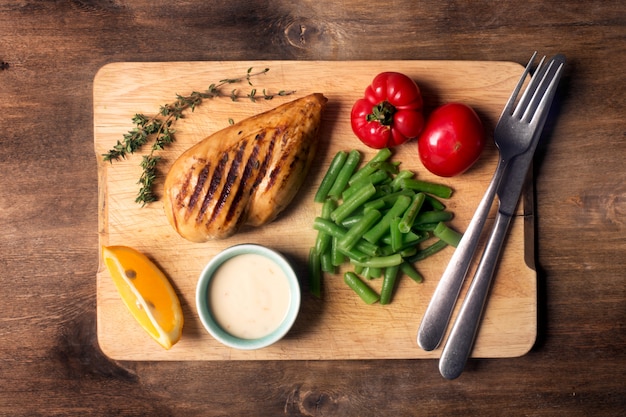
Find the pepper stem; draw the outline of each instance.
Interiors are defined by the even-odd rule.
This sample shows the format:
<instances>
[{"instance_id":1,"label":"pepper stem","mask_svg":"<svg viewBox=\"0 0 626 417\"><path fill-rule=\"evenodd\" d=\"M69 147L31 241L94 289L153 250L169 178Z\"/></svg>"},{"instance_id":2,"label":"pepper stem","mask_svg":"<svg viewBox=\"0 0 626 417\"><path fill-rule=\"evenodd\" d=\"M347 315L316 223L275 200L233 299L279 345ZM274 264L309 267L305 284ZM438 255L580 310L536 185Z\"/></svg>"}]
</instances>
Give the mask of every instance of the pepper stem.
<instances>
[{"instance_id":1,"label":"pepper stem","mask_svg":"<svg viewBox=\"0 0 626 417\"><path fill-rule=\"evenodd\" d=\"M379 103L372 108L372 113L367 115L367 122L377 121L383 125L387 126L391 125L393 121L393 117L396 111L395 107L386 100Z\"/></svg>"}]
</instances>

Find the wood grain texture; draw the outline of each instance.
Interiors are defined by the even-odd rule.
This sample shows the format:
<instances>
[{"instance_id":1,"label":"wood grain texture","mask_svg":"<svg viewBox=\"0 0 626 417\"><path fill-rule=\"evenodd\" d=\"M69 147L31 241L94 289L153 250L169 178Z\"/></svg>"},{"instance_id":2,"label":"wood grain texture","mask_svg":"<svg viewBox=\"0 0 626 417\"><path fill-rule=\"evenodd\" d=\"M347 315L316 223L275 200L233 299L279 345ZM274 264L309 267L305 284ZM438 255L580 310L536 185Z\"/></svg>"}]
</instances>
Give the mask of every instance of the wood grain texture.
<instances>
[{"instance_id":1,"label":"wood grain texture","mask_svg":"<svg viewBox=\"0 0 626 417\"><path fill-rule=\"evenodd\" d=\"M10 65L0 72L0 281L0 415L15 416L155 416L430 416L435 415L622 416L626 405L626 390L623 379L626 368L625 201L624 130L626 43L626 4L613 0L529 1L524 2L404 0L393 2L385 11L354 1L182 1L70 0L49 2L0 0L0 59ZM460 379L446 382L438 375L436 360L230 361L114 361L104 355L97 344L95 274L98 268L98 176L93 147L93 81L98 70L107 63L244 60L453 60L525 62L534 49L543 54L563 53L569 58L553 111L534 161L536 246L538 274L538 339L530 353L518 358L471 360Z\"/></svg>"},{"instance_id":2,"label":"wood grain texture","mask_svg":"<svg viewBox=\"0 0 626 417\"><path fill-rule=\"evenodd\" d=\"M136 111L145 114L179 92L199 90L193 86L202 80L205 84L245 74L248 68L271 68L268 73L252 81L255 88L268 91L297 90L282 102L316 92L322 92L328 99L319 138L319 149L306 182L291 206L274 223L258 228L244 229L231 238L199 244L183 240L167 222L161 202L143 208L134 202L137 186L139 154L119 164L99 161L101 185L100 220L100 240L102 245L126 245L137 248L155 260L172 280L182 300L186 321L182 340L171 351L165 351L142 332L126 311L107 271L101 263L98 275L98 339L103 352L115 359L137 360L328 359L430 358L439 356L440 350L425 352L416 345L416 330L430 298L451 254L451 248L417 265L426 280L419 286L409 279L401 280L394 301L388 306L367 306L344 284L340 275L326 275L322 300L315 299L307 291L306 265L309 248L314 245L316 233L310 226L322 207L313 202L313 197L334 154L340 150L359 149L365 162L377 152L362 145L351 131L349 117L350 107L375 75L386 70L398 70L415 79L423 89L427 108L451 101L463 102L475 108L491 131L523 68L519 64L505 63L425 61L357 62L284 61L161 63L119 63L106 66L98 72L94 85L94 137L96 156L104 154L130 129L129 120ZM299 272L304 292L304 300L298 322L287 337L276 345L256 351L241 351L221 346L201 327L195 306L195 287L204 265L221 250L238 243L260 243L281 251L289 258ZM513 223L473 355L477 357L500 357L521 356L531 348L536 336L536 273L526 262L525 242L535 240L531 230L524 233L523 216ZM444 202L455 215L451 225L461 231L465 229L495 169L497 152L491 144L476 166L462 176L446 179L435 177L420 166L414 142L394 149L394 160L402 161L402 169L412 169L420 179L445 184L455 189L453 198ZM204 103L176 125L176 144L160 154L164 159L162 178L178 155L198 141L228 125L228 118L239 120L276 106L278 99L267 102L234 101L224 98ZM245 91L251 87L244 83L232 86ZM371 283L378 291L381 283L379 279Z\"/></svg>"}]
</instances>

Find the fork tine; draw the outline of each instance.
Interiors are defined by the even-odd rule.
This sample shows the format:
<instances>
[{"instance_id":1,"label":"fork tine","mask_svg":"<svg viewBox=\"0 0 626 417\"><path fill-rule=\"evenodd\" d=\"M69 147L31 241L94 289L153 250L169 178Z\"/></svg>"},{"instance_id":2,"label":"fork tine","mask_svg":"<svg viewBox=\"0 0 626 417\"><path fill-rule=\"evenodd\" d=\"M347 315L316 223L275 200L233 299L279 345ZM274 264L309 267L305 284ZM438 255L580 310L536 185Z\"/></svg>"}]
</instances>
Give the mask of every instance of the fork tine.
<instances>
[{"instance_id":1,"label":"fork tine","mask_svg":"<svg viewBox=\"0 0 626 417\"><path fill-rule=\"evenodd\" d=\"M536 89L522 117L522 121L530 123L533 119L535 114L539 113L542 107L541 103L545 103L547 94L552 87L562 67L562 63L556 70L556 74L552 74L553 68L557 63L560 57L556 56L550 60L548 67L542 75L540 83Z\"/></svg>"},{"instance_id":2,"label":"fork tine","mask_svg":"<svg viewBox=\"0 0 626 417\"><path fill-rule=\"evenodd\" d=\"M529 123L536 125L542 125L547 117L548 113L542 110L552 102L552 97L555 93L558 81L563 70L564 62L564 58L562 55L558 55L552 59L551 66L546 73L542 82L545 87L540 97L536 98L540 102L536 105L536 109L530 116ZM549 75L551 67L557 63L559 64L554 73ZM545 84L549 79L549 83L546 87ZM534 116L539 115L538 118Z\"/></svg>"},{"instance_id":3,"label":"fork tine","mask_svg":"<svg viewBox=\"0 0 626 417\"><path fill-rule=\"evenodd\" d=\"M535 59L537 52L535 51L529 61L515 88L511 94L503 110L502 114L511 114L516 101L518 95L524 83L526 78L530 71L532 64Z\"/></svg>"},{"instance_id":4,"label":"fork tine","mask_svg":"<svg viewBox=\"0 0 626 417\"><path fill-rule=\"evenodd\" d=\"M524 92L513 114L514 117L520 118L520 113L524 112L527 108L541 81L545 72L545 68L544 63L546 57L544 56L539 63L531 80L528 86Z\"/></svg>"}]
</instances>

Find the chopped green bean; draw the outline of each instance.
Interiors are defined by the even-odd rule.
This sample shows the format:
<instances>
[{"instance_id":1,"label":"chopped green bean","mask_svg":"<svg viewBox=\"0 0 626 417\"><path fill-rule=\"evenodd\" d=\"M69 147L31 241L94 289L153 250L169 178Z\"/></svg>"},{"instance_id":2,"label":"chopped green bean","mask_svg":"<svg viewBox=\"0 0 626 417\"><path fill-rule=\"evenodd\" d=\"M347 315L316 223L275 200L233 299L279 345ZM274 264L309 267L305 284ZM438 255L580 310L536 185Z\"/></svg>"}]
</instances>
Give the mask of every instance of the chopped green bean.
<instances>
[{"instance_id":1,"label":"chopped green bean","mask_svg":"<svg viewBox=\"0 0 626 417\"><path fill-rule=\"evenodd\" d=\"M377 185L377 192L373 197L373 198L377 198L382 197L389 194L393 192L391 188L390 183L391 179L389 177L388 179L378 184Z\"/></svg>"},{"instance_id":2,"label":"chopped green bean","mask_svg":"<svg viewBox=\"0 0 626 417\"><path fill-rule=\"evenodd\" d=\"M363 218L363 214L356 214L358 215L353 215L346 218L342 221L340 225L345 228L348 229L353 226L357 223Z\"/></svg>"},{"instance_id":3,"label":"chopped green bean","mask_svg":"<svg viewBox=\"0 0 626 417\"><path fill-rule=\"evenodd\" d=\"M327 251L327 250L330 246L331 240L331 236L326 233L322 231L318 231L315 243L315 248L317 253L321 255Z\"/></svg>"},{"instance_id":4,"label":"chopped green bean","mask_svg":"<svg viewBox=\"0 0 626 417\"><path fill-rule=\"evenodd\" d=\"M356 292L359 297L367 304L372 304L379 300L379 295L370 287L364 282L355 274L351 272L345 272L344 275L344 281L352 290Z\"/></svg>"},{"instance_id":5,"label":"chopped green bean","mask_svg":"<svg viewBox=\"0 0 626 417\"><path fill-rule=\"evenodd\" d=\"M382 215L378 210L371 210L365 214L357 224L353 225L339 241L338 245L340 248L348 250L353 248L363 236L379 219Z\"/></svg>"},{"instance_id":6,"label":"chopped green bean","mask_svg":"<svg viewBox=\"0 0 626 417\"><path fill-rule=\"evenodd\" d=\"M362 267L361 275L360 273L361 278L369 280L371 279L370 272L370 267Z\"/></svg>"},{"instance_id":7,"label":"chopped green bean","mask_svg":"<svg viewBox=\"0 0 626 417\"><path fill-rule=\"evenodd\" d=\"M404 213L401 219L398 223L398 228L401 233L407 233L410 231L413 224L420 211L422 206L425 199L425 194L420 192L414 195L410 205Z\"/></svg>"},{"instance_id":8,"label":"chopped green bean","mask_svg":"<svg viewBox=\"0 0 626 417\"><path fill-rule=\"evenodd\" d=\"M336 177L332 186L328 192L328 196L338 199L347 186L349 180L353 174L357 167L361 159L361 153L357 150L353 150L349 152L346 160L337 176Z\"/></svg>"},{"instance_id":9,"label":"chopped green bean","mask_svg":"<svg viewBox=\"0 0 626 417\"><path fill-rule=\"evenodd\" d=\"M326 219L330 219L330 216L332 212L337 206L337 204L334 200L326 199L322 205L321 216Z\"/></svg>"},{"instance_id":10,"label":"chopped green bean","mask_svg":"<svg viewBox=\"0 0 626 417\"><path fill-rule=\"evenodd\" d=\"M414 263L422 260L428 257L433 255L448 246L447 243L442 240L437 240L436 242L429 246L419 251L413 256L406 259L409 262Z\"/></svg>"},{"instance_id":11,"label":"chopped green bean","mask_svg":"<svg viewBox=\"0 0 626 417\"><path fill-rule=\"evenodd\" d=\"M418 214L414 221L414 225L420 224L435 223L450 221L453 217L453 213L448 211L436 211L424 211Z\"/></svg>"},{"instance_id":12,"label":"chopped green bean","mask_svg":"<svg viewBox=\"0 0 626 417\"><path fill-rule=\"evenodd\" d=\"M368 279L376 279L381 277L383 273L383 269L378 267L377 267L367 266L369 267L365 267L364 277Z\"/></svg>"},{"instance_id":13,"label":"chopped green bean","mask_svg":"<svg viewBox=\"0 0 626 417\"><path fill-rule=\"evenodd\" d=\"M377 169L371 174L366 177L362 180L355 182L351 183L351 187L357 184L365 182L370 182L374 184L374 185L384 183L385 181L386 180L390 178L388 173L386 171Z\"/></svg>"},{"instance_id":14,"label":"chopped green bean","mask_svg":"<svg viewBox=\"0 0 626 417\"><path fill-rule=\"evenodd\" d=\"M368 259L371 256L356 248L356 247L349 250L345 250L337 246L337 250L343 254L348 258L351 260L354 260L362 262Z\"/></svg>"},{"instance_id":15,"label":"chopped green bean","mask_svg":"<svg viewBox=\"0 0 626 417\"><path fill-rule=\"evenodd\" d=\"M337 267L341 265L345 262L345 254L338 250L338 244L339 238L336 236L332 236L331 245L331 262L333 266Z\"/></svg>"},{"instance_id":16,"label":"chopped green bean","mask_svg":"<svg viewBox=\"0 0 626 417\"><path fill-rule=\"evenodd\" d=\"M330 246L331 240L331 236L327 233L323 231L318 231L315 244L316 250L320 256L327 251ZM330 219L330 213L334 210L335 206L334 201L326 199L322 207L322 211L321 216L324 219Z\"/></svg>"},{"instance_id":17,"label":"chopped green bean","mask_svg":"<svg viewBox=\"0 0 626 417\"><path fill-rule=\"evenodd\" d=\"M413 231L409 231L411 232L401 234L402 238L402 245L401 249L409 245L414 245L429 238L430 237L428 233L424 232L418 234ZM391 236L384 236L381 240L384 244L391 245Z\"/></svg>"},{"instance_id":18,"label":"chopped green bean","mask_svg":"<svg viewBox=\"0 0 626 417\"><path fill-rule=\"evenodd\" d=\"M377 244L373 244L362 239L357 242L357 243L353 249L355 249L366 254L368 256L379 256L380 254L380 248Z\"/></svg>"},{"instance_id":19,"label":"chopped green bean","mask_svg":"<svg viewBox=\"0 0 626 417\"><path fill-rule=\"evenodd\" d=\"M328 219L325 219L321 217L316 217L313 223L313 227L315 230L322 231L332 236L343 237L347 231L346 229L340 226Z\"/></svg>"},{"instance_id":20,"label":"chopped green bean","mask_svg":"<svg viewBox=\"0 0 626 417\"><path fill-rule=\"evenodd\" d=\"M425 201L430 205L432 209L438 211L445 210L446 207L441 201L434 197L430 195L426 194L425 197Z\"/></svg>"},{"instance_id":21,"label":"chopped green bean","mask_svg":"<svg viewBox=\"0 0 626 417\"><path fill-rule=\"evenodd\" d=\"M344 200L342 204L337 207L331 214L331 219L338 224L365 203L376 191L375 186L370 183L365 185L361 188L353 195L348 199Z\"/></svg>"},{"instance_id":22,"label":"chopped green bean","mask_svg":"<svg viewBox=\"0 0 626 417\"><path fill-rule=\"evenodd\" d=\"M391 186L392 191L396 192L400 190L401 189L400 184L400 180L405 179L411 178L415 175L413 171L407 170L401 170L394 178L391 182L390 186Z\"/></svg>"},{"instance_id":23,"label":"chopped green bean","mask_svg":"<svg viewBox=\"0 0 626 417\"><path fill-rule=\"evenodd\" d=\"M462 234L452 229L444 223L440 222L435 228L433 232L434 236L435 236L444 241L450 246L457 247L462 237Z\"/></svg>"},{"instance_id":24,"label":"chopped green bean","mask_svg":"<svg viewBox=\"0 0 626 417\"><path fill-rule=\"evenodd\" d=\"M385 305L390 303L392 295L394 291L395 284L397 280L399 265L386 268L384 272L383 279L380 296L380 304Z\"/></svg>"},{"instance_id":25,"label":"chopped green bean","mask_svg":"<svg viewBox=\"0 0 626 417\"><path fill-rule=\"evenodd\" d=\"M385 194L369 201L364 204L364 210L367 210L372 207L375 208L377 207L386 208L392 207L395 202L400 195L404 195L412 197L416 194L410 190L401 190L401 191Z\"/></svg>"},{"instance_id":26,"label":"chopped green bean","mask_svg":"<svg viewBox=\"0 0 626 417\"><path fill-rule=\"evenodd\" d=\"M343 191L342 196L344 200L348 199L357 191L365 185L369 183L375 185L379 184L385 181L388 177L388 173L381 170L377 170L361 180L351 183L349 187Z\"/></svg>"},{"instance_id":27,"label":"chopped green bean","mask_svg":"<svg viewBox=\"0 0 626 417\"><path fill-rule=\"evenodd\" d=\"M400 265L400 269L404 274L408 276L413 280L418 283L420 283L423 281L423 277L419 273L414 267L411 263L405 261Z\"/></svg>"},{"instance_id":28,"label":"chopped green bean","mask_svg":"<svg viewBox=\"0 0 626 417\"><path fill-rule=\"evenodd\" d=\"M411 198L404 195L400 195L392 207L382 218L380 221L364 234L363 238L371 243L375 243L389 231L389 227L391 220L395 217L401 216L410 204Z\"/></svg>"},{"instance_id":29,"label":"chopped green bean","mask_svg":"<svg viewBox=\"0 0 626 417\"><path fill-rule=\"evenodd\" d=\"M321 284L322 278L321 261L320 256L315 249L312 247L309 252L308 266L309 278L309 289L312 294L317 298L321 298Z\"/></svg>"},{"instance_id":30,"label":"chopped green bean","mask_svg":"<svg viewBox=\"0 0 626 417\"><path fill-rule=\"evenodd\" d=\"M385 160L386 161L377 161L372 163L373 168L382 170L390 174L397 175L399 172L398 164L394 162L390 162Z\"/></svg>"},{"instance_id":31,"label":"chopped green bean","mask_svg":"<svg viewBox=\"0 0 626 417\"><path fill-rule=\"evenodd\" d=\"M348 155L345 151L338 151L335 155L314 197L314 201L320 203L324 202L339 173L344 165Z\"/></svg>"},{"instance_id":32,"label":"chopped green bean","mask_svg":"<svg viewBox=\"0 0 626 417\"><path fill-rule=\"evenodd\" d=\"M393 250L390 244L388 245L387 245L380 247L380 250L378 256L388 256L394 254L396 251ZM389 235L385 236L390 238L390 236Z\"/></svg>"},{"instance_id":33,"label":"chopped green bean","mask_svg":"<svg viewBox=\"0 0 626 417\"><path fill-rule=\"evenodd\" d=\"M368 176L376 170L375 163L380 161L384 161L390 158L392 154L391 150L388 148L384 148L379 150L375 156L363 167L353 174L353 175L349 181L349 185L363 178Z\"/></svg>"},{"instance_id":34,"label":"chopped green bean","mask_svg":"<svg viewBox=\"0 0 626 417\"><path fill-rule=\"evenodd\" d=\"M372 210L379 211L385 209L386 204L385 203L381 198L379 198L375 200L372 200L364 204L363 209L363 213L366 213Z\"/></svg>"},{"instance_id":35,"label":"chopped green bean","mask_svg":"<svg viewBox=\"0 0 626 417\"><path fill-rule=\"evenodd\" d=\"M323 272L334 273L335 271L335 267L332 263L331 252L330 247L329 250L321 254L320 253L321 268Z\"/></svg>"},{"instance_id":36,"label":"chopped green bean","mask_svg":"<svg viewBox=\"0 0 626 417\"><path fill-rule=\"evenodd\" d=\"M450 198L452 194L452 189L449 187L441 184L437 184L429 182L414 179L410 178L404 178L399 181L399 184L402 189L411 189L411 190L423 192L435 195L435 196L443 198Z\"/></svg>"},{"instance_id":37,"label":"chopped green bean","mask_svg":"<svg viewBox=\"0 0 626 417\"><path fill-rule=\"evenodd\" d=\"M414 231L427 232L433 232L438 223L422 223L420 224L415 224L413 225L413 229Z\"/></svg>"},{"instance_id":38,"label":"chopped green bean","mask_svg":"<svg viewBox=\"0 0 626 417\"><path fill-rule=\"evenodd\" d=\"M380 241L386 245L379 247L379 252L378 256L386 256L398 252L404 257L413 255L414 254L409 252L416 252L418 243L427 239L431 236L426 233L422 235L418 235L410 231L409 234L402 234L403 239L402 246L396 251L394 251L391 245L391 236L389 235L386 236ZM409 238L405 237L410 234Z\"/></svg>"},{"instance_id":39,"label":"chopped green bean","mask_svg":"<svg viewBox=\"0 0 626 417\"><path fill-rule=\"evenodd\" d=\"M351 260L354 265L360 265L365 267L384 268L392 266L400 265L403 261L402 257L398 252L388 256L374 257L368 258L367 260L360 262L361 261Z\"/></svg>"},{"instance_id":40,"label":"chopped green bean","mask_svg":"<svg viewBox=\"0 0 626 417\"><path fill-rule=\"evenodd\" d=\"M413 247L409 247L403 248L397 252L404 258L412 256L417 253L417 247L415 246L411 246Z\"/></svg>"},{"instance_id":41,"label":"chopped green bean","mask_svg":"<svg viewBox=\"0 0 626 417\"><path fill-rule=\"evenodd\" d=\"M336 236L341 239L347 232L346 229L327 219L317 217L313 223L313 228L318 231L322 231L332 236ZM379 254L380 248L376 245L361 239L353 249L368 256L376 256ZM346 251L343 251L346 255L350 257Z\"/></svg>"},{"instance_id":42,"label":"chopped green bean","mask_svg":"<svg viewBox=\"0 0 626 417\"><path fill-rule=\"evenodd\" d=\"M398 252L402 248L403 244L403 238L401 230L400 232L400 227L401 217L394 217L390 223L390 232L391 248L393 252Z\"/></svg>"}]
</instances>

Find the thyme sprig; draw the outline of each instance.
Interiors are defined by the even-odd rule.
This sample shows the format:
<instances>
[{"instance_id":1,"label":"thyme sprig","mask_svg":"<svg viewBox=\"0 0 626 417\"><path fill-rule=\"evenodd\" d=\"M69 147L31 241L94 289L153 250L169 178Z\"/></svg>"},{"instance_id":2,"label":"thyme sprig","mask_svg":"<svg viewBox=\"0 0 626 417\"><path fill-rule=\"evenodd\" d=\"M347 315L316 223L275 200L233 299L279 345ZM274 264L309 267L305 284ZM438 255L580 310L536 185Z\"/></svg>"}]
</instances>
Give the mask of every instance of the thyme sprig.
<instances>
[{"instance_id":1,"label":"thyme sprig","mask_svg":"<svg viewBox=\"0 0 626 417\"><path fill-rule=\"evenodd\" d=\"M244 76L224 79L210 85L206 91L202 92L195 91L186 96L177 94L175 102L161 106L158 113L151 117L141 114L136 114L131 118L135 127L127 133L103 156L103 160L111 163L126 158L128 154L133 154L153 139L154 141L148 155L144 155L141 162L142 173L138 182L140 187L135 201L143 206L158 200L153 191L153 186L158 174L157 166L162 157L155 154L163 150L174 141L175 130L172 126L175 121L184 117L184 112L188 110L192 111L206 99L212 99L220 97L227 97L234 101L245 98L255 102L259 99L270 100L277 96L286 96L296 92L281 90L274 94L268 93L264 88L259 95L256 88L251 88L249 92L242 92L236 88L225 92L225 86L246 81L249 86L253 86L251 78L267 73L269 68L254 72L249 68Z\"/></svg>"}]
</instances>

